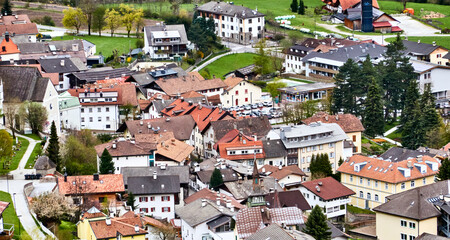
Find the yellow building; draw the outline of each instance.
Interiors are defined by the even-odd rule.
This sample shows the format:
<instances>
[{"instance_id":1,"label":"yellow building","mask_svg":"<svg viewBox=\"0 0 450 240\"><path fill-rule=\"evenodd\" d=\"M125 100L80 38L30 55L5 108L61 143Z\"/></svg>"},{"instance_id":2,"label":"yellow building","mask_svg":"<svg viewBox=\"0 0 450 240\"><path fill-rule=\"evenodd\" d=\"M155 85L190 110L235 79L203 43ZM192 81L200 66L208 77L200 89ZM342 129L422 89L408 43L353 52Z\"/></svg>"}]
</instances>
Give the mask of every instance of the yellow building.
<instances>
[{"instance_id":1,"label":"yellow building","mask_svg":"<svg viewBox=\"0 0 450 240\"><path fill-rule=\"evenodd\" d=\"M413 41L403 40L403 43L406 48L406 53L412 57L412 59L415 59L441 65L447 65L449 59L447 55L449 50L445 48L438 45L434 41L432 44L424 43L420 42L420 40L416 42Z\"/></svg>"},{"instance_id":2,"label":"yellow building","mask_svg":"<svg viewBox=\"0 0 450 240\"><path fill-rule=\"evenodd\" d=\"M100 211L94 207L90 209L90 210L83 214L81 220L77 224L77 235L79 239L86 240L92 240L103 239L114 240L119 239L126 240L130 239L137 240L145 240L147 232L141 227L145 227L142 225L144 221L142 221L131 212L132 216L124 216L120 218L110 218Z\"/></svg>"},{"instance_id":3,"label":"yellow building","mask_svg":"<svg viewBox=\"0 0 450 240\"><path fill-rule=\"evenodd\" d=\"M410 189L430 184L435 182L435 176L441 163L432 157L424 156L394 162L380 159L367 157L359 155L354 155L339 167L338 172L341 172L341 183L353 190L356 194L350 197L352 205L362 208L371 209L376 207L385 202L388 196L409 190Z\"/></svg>"},{"instance_id":4,"label":"yellow building","mask_svg":"<svg viewBox=\"0 0 450 240\"><path fill-rule=\"evenodd\" d=\"M362 124L359 118L354 115L350 114L344 114L330 115L324 112L319 112L309 118L303 120L303 123L308 124L315 122L330 123L334 123L338 124L347 135L349 140L353 143L354 148L352 153L361 153L361 134L365 129Z\"/></svg>"},{"instance_id":5,"label":"yellow building","mask_svg":"<svg viewBox=\"0 0 450 240\"><path fill-rule=\"evenodd\" d=\"M393 239L408 240L413 239L424 233L436 235L449 234L443 229L448 229L448 223L442 220L442 216L447 217L446 209L440 206L446 205L446 199L443 197L449 193L449 181L447 180L408 190L401 193L392 195L387 197L388 202L372 209L376 212L376 232L378 240L389 240Z\"/></svg>"}]
</instances>

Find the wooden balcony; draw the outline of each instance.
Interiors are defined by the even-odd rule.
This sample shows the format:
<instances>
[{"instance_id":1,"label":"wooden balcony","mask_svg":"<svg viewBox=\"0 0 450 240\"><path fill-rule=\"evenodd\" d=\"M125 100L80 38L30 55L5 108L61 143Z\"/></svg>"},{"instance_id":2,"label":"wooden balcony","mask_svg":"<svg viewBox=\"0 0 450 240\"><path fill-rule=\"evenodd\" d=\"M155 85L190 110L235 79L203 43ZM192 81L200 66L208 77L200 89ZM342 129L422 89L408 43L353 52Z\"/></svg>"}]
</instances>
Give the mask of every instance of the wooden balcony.
<instances>
[{"instance_id":1,"label":"wooden balcony","mask_svg":"<svg viewBox=\"0 0 450 240\"><path fill-rule=\"evenodd\" d=\"M339 71L327 68L320 67L314 66L309 66L310 69L313 70L325 72L335 74L337 74Z\"/></svg>"}]
</instances>

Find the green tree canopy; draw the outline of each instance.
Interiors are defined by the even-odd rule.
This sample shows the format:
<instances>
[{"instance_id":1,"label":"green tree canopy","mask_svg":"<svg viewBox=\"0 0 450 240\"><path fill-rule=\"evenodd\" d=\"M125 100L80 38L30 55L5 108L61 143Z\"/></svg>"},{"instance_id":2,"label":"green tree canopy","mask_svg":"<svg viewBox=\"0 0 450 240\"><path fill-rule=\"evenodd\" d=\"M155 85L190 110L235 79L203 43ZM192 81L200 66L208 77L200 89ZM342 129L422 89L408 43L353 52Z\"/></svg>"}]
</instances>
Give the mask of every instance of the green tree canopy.
<instances>
[{"instance_id":1,"label":"green tree canopy","mask_svg":"<svg viewBox=\"0 0 450 240\"><path fill-rule=\"evenodd\" d=\"M128 195L127 200L126 202L127 206L132 207L130 208L134 211L137 207L138 206L134 203L136 202L134 194L131 192L129 192Z\"/></svg>"},{"instance_id":2,"label":"green tree canopy","mask_svg":"<svg viewBox=\"0 0 450 240\"><path fill-rule=\"evenodd\" d=\"M441 166L439 167L439 171L437 175L436 176L440 182L441 181L450 179L450 162L448 158L446 158L441 162Z\"/></svg>"},{"instance_id":3,"label":"green tree canopy","mask_svg":"<svg viewBox=\"0 0 450 240\"><path fill-rule=\"evenodd\" d=\"M5 16L10 15L12 15L12 8L11 4L9 0L4 0L2 9L1 10L1 14Z\"/></svg>"},{"instance_id":4,"label":"green tree canopy","mask_svg":"<svg viewBox=\"0 0 450 240\"><path fill-rule=\"evenodd\" d=\"M217 190L218 187L223 184L223 179L222 174L218 168L215 168L211 176L210 180L210 184L209 184L211 189Z\"/></svg>"},{"instance_id":5,"label":"green tree canopy","mask_svg":"<svg viewBox=\"0 0 450 240\"><path fill-rule=\"evenodd\" d=\"M327 240L331 239L331 233L330 229L327 224L327 218L322 211L321 207L319 205L315 205L310 214L305 224L305 229L304 227L303 232L307 233L313 237L317 240Z\"/></svg>"},{"instance_id":6,"label":"green tree canopy","mask_svg":"<svg viewBox=\"0 0 450 240\"><path fill-rule=\"evenodd\" d=\"M371 83L369 87L368 92L363 122L364 124L366 134L374 138L376 135L382 135L384 131L384 126L383 105L381 89L375 79L372 79Z\"/></svg>"},{"instance_id":7,"label":"green tree canopy","mask_svg":"<svg viewBox=\"0 0 450 240\"><path fill-rule=\"evenodd\" d=\"M100 37L102 31L106 26L105 16L107 8L103 6L98 6L93 13L92 18L92 26L93 30L98 32Z\"/></svg>"},{"instance_id":8,"label":"green tree canopy","mask_svg":"<svg viewBox=\"0 0 450 240\"><path fill-rule=\"evenodd\" d=\"M114 173L115 169L114 164L112 157L107 149L105 148L100 158L100 161L99 170L101 174L107 174Z\"/></svg>"},{"instance_id":9,"label":"green tree canopy","mask_svg":"<svg viewBox=\"0 0 450 240\"><path fill-rule=\"evenodd\" d=\"M304 2L305 1L301 0L300 1L298 9L298 14L303 15L305 14L305 9Z\"/></svg>"},{"instance_id":10,"label":"green tree canopy","mask_svg":"<svg viewBox=\"0 0 450 240\"><path fill-rule=\"evenodd\" d=\"M290 6L292 12L296 13L298 9L298 7L299 5L297 0L292 0L292 2Z\"/></svg>"},{"instance_id":11,"label":"green tree canopy","mask_svg":"<svg viewBox=\"0 0 450 240\"><path fill-rule=\"evenodd\" d=\"M6 157L11 157L13 152L12 148L13 144L13 140L9 133L5 130L4 129L0 130L0 159L2 159Z\"/></svg>"},{"instance_id":12,"label":"green tree canopy","mask_svg":"<svg viewBox=\"0 0 450 240\"><path fill-rule=\"evenodd\" d=\"M77 133L68 136L63 148L64 152L64 157L63 158L67 173L70 175L90 175L97 172L97 154L94 148L95 144L99 142L92 134L89 130L84 130Z\"/></svg>"},{"instance_id":13,"label":"green tree canopy","mask_svg":"<svg viewBox=\"0 0 450 240\"><path fill-rule=\"evenodd\" d=\"M34 102L24 102L21 106L20 113L21 117L26 120L32 130L33 133L37 134L42 131L43 128L47 120L47 111L45 107L38 103Z\"/></svg>"},{"instance_id":14,"label":"green tree canopy","mask_svg":"<svg viewBox=\"0 0 450 240\"><path fill-rule=\"evenodd\" d=\"M86 16L80 8L69 8L64 10L63 9L64 16L62 20L64 27L71 28L75 28L78 35L80 29L83 24L87 22Z\"/></svg>"},{"instance_id":15,"label":"green tree canopy","mask_svg":"<svg viewBox=\"0 0 450 240\"><path fill-rule=\"evenodd\" d=\"M48 156L50 160L56 164L56 168L58 172L62 170L62 165L60 155L60 153L59 138L58 138L56 126L54 121L52 121L50 138L49 140L49 144L47 148Z\"/></svg>"},{"instance_id":16,"label":"green tree canopy","mask_svg":"<svg viewBox=\"0 0 450 240\"><path fill-rule=\"evenodd\" d=\"M433 129L439 127L440 121L441 121L440 116L436 110L435 103L435 98L432 93L431 90L431 85L429 84L425 84L424 89L424 91L420 99L420 103L419 104L421 112L421 121L425 132L429 132L428 131Z\"/></svg>"},{"instance_id":17,"label":"green tree canopy","mask_svg":"<svg viewBox=\"0 0 450 240\"><path fill-rule=\"evenodd\" d=\"M254 58L255 69L255 73L259 74L264 75L271 73L270 60L270 58L264 48L265 48L266 44L264 39L263 39L258 42L257 47L258 49L257 54Z\"/></svg>"}]
</instances>

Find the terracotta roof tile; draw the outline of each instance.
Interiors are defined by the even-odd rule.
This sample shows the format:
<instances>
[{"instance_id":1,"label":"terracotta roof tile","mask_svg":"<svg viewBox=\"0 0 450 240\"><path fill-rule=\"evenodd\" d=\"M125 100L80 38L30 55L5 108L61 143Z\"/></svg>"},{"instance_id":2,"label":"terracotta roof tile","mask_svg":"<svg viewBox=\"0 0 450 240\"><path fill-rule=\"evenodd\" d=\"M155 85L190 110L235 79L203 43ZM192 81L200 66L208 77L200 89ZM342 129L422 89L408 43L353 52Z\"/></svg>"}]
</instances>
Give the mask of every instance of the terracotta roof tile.
<instances>
[{"instance_id":1,"label":"terracotta roof tile","mask_svg":"<svg viewBox=\"0 0 450 240\"><path fill-rule=\"evenodd\" d=\"M299 190L292 190L290 191L277 191L270 193L265 196L265 199L267 203L269 208L286 207L296 207L302 210L303 211L309 210L312 208L311 207L306 200L302 194Z\"/></svg>"},{"instance_id":2,"label":"terracotta roof tile","mask_svg":"<svg viewBox=\"0 0 450 240\"><path fill-rule=\"evenodd\" d=\"M57 182L58 188L60 193L64 195L78 194L83 193L87 194L106 193L113 193L124 192L124 185L123 178L122 174L107 174L103 175L99 175L99 181L93 179L93 175L71 176L67 176L67 181L65 182L63 177L58 177ZM82 191L76 188L82 186ZM75 185L73 184L75 181Z\"/></svg>"},{"instance_id":3,"label":"terracotta roof tile","mask_svg":"<svg viewBox=\"0 0 450 240\"><path fill-rule=\"evenodd\" d=\"M190 98L196 98L203 97L205 96L197 92L193 91L190 91L182 94L181 95L180 97L185 99Z\"/></svg>"},{"instance_id":4,"label":"terracotta roof tile","mask_svg":"<svg viewBox=\"0 0 450 240\"><path fill-rule=\"evenodd\" d=\"M333 178L332 177L328 177L326 178L318 179L311 181L301 183L302 187L303 186L316 195L325 200L329 200L337 198L349 196L355 194L355 192L345 186Z\"/></svg>"},{"instance_id":5,"label":"terracotta roof tile","mask_svg":"<svg viewBox=\"0 0 450 240\"><path fill-rule=\"evenodd\" d=\"M147 106L149 106L151 102L150 100L144 99L138 99L138 101L139 107L141 111L147 108Z\"/></svg>"},{"instance_id":6,"label":"terracotta roof tile","mask_svg":"<svg viewBox=\"0 0 450 240\"><path fill-rule=\"evenodd\" d=\"M99 239L105 239L116 238L118 233L125 237L125 236L129 236L144 235L148 233L143 229L141 228L140 227L138 232L135 231L135 226L117 220L117 219L113 218L110 225L107 225L105 220L91 221L89 223L93 232L94 232L96 238Z\"/></svg>"},{"instance_id":7,"label":"terracotta roof tile","mask_svg":"<svg viewBox=\"0 0 450 240\"><path fill-rule=\"evenodd\" d=\"M242 81L244 80L244 79L237 77L232 76L227 78L224 81L224 82L227 86L227 90L229 90L236 86L238 84Z\"/></svg>"},{"instance_id":8,"label":"terracotta roof tile","mask_svg":"<svg viewBox=\"0 0 450 240\"><path fill-rule=\"evenodd\" d=\"M340 4L342 8L342 10L345 10L352 7L361 2L361 0L339 0ZM373 0L372 3L373 7L378 8L379 10L379 6L377 0Z\"/></svg>"},{"instance_id":9,"label":"terracotta roof tile","mask_svg":"<svg viewBox=\"0 0 450 240\"><path fill-rule=\"evenodd\" d=\"M34 35L39 33L38 30L37 25L34 23L28 23L26 24L18 24L4 25L0 25L0 35L1 33L2 37L7 30L10 34L21 35Z\"/></svg>"},{"instance_id":10,"label":"terracotta roof tile","mask_svg":"<svg viewBox=\"0 0 450 240\"><path fill-rule=\"evenodd\" d=\"M125 141L117 140L112 141L95 146L96 151L98 156L101 156L105 148L113 157L132 156L149 155L152 150L157 150L156 146L158 142L154 141L155 142L141 142L135 141L134 143L130 140L123 140ZM113 147L115 144L115 148Z\"/></svg>"},{"instance_id":11,"label":"terracotta roof tile","mask_svg":"<svg viewBox=\"0 0 450 240\"><path fill-rule=\"evenodd\" d=\"M261 159L265 158L264 150L262 141L254 141L254 138L245 135L238 132L237 136L235 128L234 130L230 131L232 133L224 136L225 140L219 140L220 143L217 144L217 148L221 157L222 158L230 160L235 160L254 159L256 156L256 159ZM238 150L243 149L243 150L248 149L252 150L255 149L260 149L260 153L255 154L243 154L229 155L227 152L234 149Z\"/></svg>"},{"instance_id":12,"label":"terracotta roof tile","mask_svg":"<svg viewBox=\"0 0 450 240\"><path fill-rule=\"evenodd\" d=\"M313 116L309 118L303 120L303 123L308 124L319 121L323 123L337 123L346 133L355 132L361 132L365 130L361 122L355 115L349 114L344 114L330 115L324 112L321 112L317 113Z\"/></svg>"},{"instance_id":13,"label":"terracotta roof tile","mask_svg":"<svg viewBox=\"0 0 450 240\"><path fill-rule=\"evenodd\" d=\"M414 158L396 162L392 162L358 155L353 155L350 159L345 161L338 169L337 171L344 173L391 183L398 183L408 181L419 178L430 176L437 174L440 163L438 160L428 156L423 156L421 162ZM398 168L407 169L409 160L413 166L410 170L410 177L406 177ZM354 164L367 163L356 173L355 168ZM427 172L421 173L419 169L414 164L419 164L425 168ZM430 168L430 164L436 164L436 170L434 171Z\"/></svg>"},{"instance_id":14,"label":"terracotta roof tile","mask_svg":"<svg viewBox=\"0 0 450 240\"><path fill-rule=\"evenodd\" d=\"M207 188L205 188L184 199L184 203L188 204L198 199L208 199L212 201L216 201L218 197L218 193L215 192ZM230 199L232 206L238 209L242 209L246 207L245 206L241 204L235 199L232 197L222 193L220 193L220 197L222 205L226 205L226 201Z\"/></svg>"},{"instance_id":15,"label":"terracotta roof tile","mask_svg":"<svg viewBox=\"0 0 450 240\"><path fill-rule=\"evenodd\" d=\"M157 150L154 154L160 155L180 163L187 159L190 155L194 149L194 147L187 144L174 138L171 139L160 143L157 146Z\"/></svg>"},{"instance_id":16,"label":"terracotta roof tile","mask_svg":"<svg viewBox=\"0 0 450 240\"><path fill-rule=\"evenodd\" d=\"M20 53L20 51L17 46L18 45L14 44L12 40L10 38L8 42L5 37L0 45L0 55L11 54ZM10 60L8 59L4 59L3 61ZM4 51L3 49L4 47Z\"/></svg>"},{"instance_id":17,"label":"terracotta roof tile","mask_svg":"<svg viewBox=\"0 0 450 240\"><path fill-rule=\"evenodd\" d=\"M265 172L271 172L270 176L278 180L280 180L291 174L293 175L306 176L306 174L296 165L291 165L283 167L280 169L277 167L269 165L265 165L259 169L260 170L258 170L261 174L264 167Z\"/></svg>"},{"instance_id":18,"label":"terracotta roof tile","mask_svg":"<svg viewBox=\"0 0 450 240\"><path fill-rule=\"evenodd\" d=\"M12 15L2 16L0 20L0 24L4 25L21 24L31 23L30 19L29 19L28 15L24 14L15 14L17 15Z\"/></svg>"},{"instance_id":19,"label":"terracotta roof tile","mask_svg":"<svg viewBox=\"0 0 450 240\"><path fill-rule=\"evenodd\" d=\"M8 202L0 201L0 215L2 214L9 205L10 203Z\"/></svg>"},{"instance_id":20,"label":"terracotta roof tile","mask_svg":"<svg viewBox=\"0 0 450 240\"><path fill-rule=\"evenodd\" d=\"M186 93L192 91L196 91L196 92L204 90L214 89L221 88L225 88L226 84L219 78L206 80L197 72L189 72L187 76L177 77L179 78L159 79L154 82L168 95L171 96L176 96L179 94Z\"/></svg>"}]
</instances>

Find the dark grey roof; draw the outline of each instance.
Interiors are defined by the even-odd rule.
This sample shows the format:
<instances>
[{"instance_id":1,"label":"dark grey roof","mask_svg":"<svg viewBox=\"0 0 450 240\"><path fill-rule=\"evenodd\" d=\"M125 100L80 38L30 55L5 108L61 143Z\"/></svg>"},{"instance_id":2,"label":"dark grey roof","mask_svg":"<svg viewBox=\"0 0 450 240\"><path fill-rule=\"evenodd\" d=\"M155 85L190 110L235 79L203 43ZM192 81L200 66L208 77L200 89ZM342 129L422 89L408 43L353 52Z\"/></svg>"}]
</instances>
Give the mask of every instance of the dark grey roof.
<instances>
[{"instance_id":1,"label":"dark grey roof","mask_svg":"<svg viewBox=\"0 0 450 240\"><path fill-rule=\"evenodd\" d=\"M145 26L144 30L146 34L148 42L150 46L157 45L157 46L166 45L170 46L182 44L187 44L188 40L184 25L185 24L178 24L176 25L169 25L149 26ZM150 33L155 32L166 31L178 31L181 41L176 43L170 42L155 43L152 39L153 39L153 34Z\"/></svg>"},{"instance_id":2,"label":"dark grey roof","mask_svg":"<svg viewBox=\"0 0 450 240\"><path fill-rule=\"evenodd\" d=\"M156 171L158 176L171 175L178 175L179 177L180 184L188 184L189 182L189 166L166 166L164 170L160 167L122 167L121 170L121 174L123 175L124 183L126 186L127 184L128 177L139 176L153 176L153 172Z\"/></svg>"},{"instance_id":3,"label":"dark grey roof","mask_svg":"<svg viewBox=\"0 0 450 240\"><path fill-rule=\"evenodd\" d=\"M331 50L325 53L319 52L312 52L306 56L302 60L303 62L314 61L314 58L321 58L338 61L342 62L346 62L350 58L357 62L365 59L368 54L371 59L375 59L382 58L384 53L386 52L386 47L380 46L375 44L366 43L362 44L339 48L335 50Z\"/></svg>"},{"instance_id":4,"label":"dark grey roof","mask_svg":"<svg viewBox=\"0 0 450 240\"><path fill-rule=\"evenodd\" d=\"M34 164L34 169L39 170L48 170L56 167L55 163L54 163L46 156L40 156L36 161L35 166Z\"/></svg>"},{"instance_id":5,"label":"dark grey roof","mask_svg":"<svg viewBox=\"0 0 450 240\"><path fill-rule=\"evenodd\" d=\"M254 73L255 65L256 64L252 64L247 66L246 66L242 68L236 70L236 72L238 72L242 74L243 75L247 75L253 73Z\"/></svg>"},{"instance_id":6,"label":"dark grey roof","mask_svg":"<svg viewBox=\"0 0 450 240\"><path fill-rule=\"evenodd\" d=\"M153 104L158 112L160 112L166 107L173 103L175 100L171 99L173 100L166 100L162 99L160 100L156 100L152 101L151 105L152 104Z\"/></svg>"},{"instance_id":7,"label":"dark grey roof","mask_svg":"<svg viewBox=\"0 0 450 240\"><path fill-rule=\"evenodd\" d=\"M155 179L151 176L128 177L127 186L128 184L128 191L133 193L135 195L162 194L173 193L180 193L180 187L179 176L171 175L166 175L164 176L159 176Z\"/></svg>"},{"instance_id":8,"label":"dark grey roof","mask_svg":"<svg viewBox=\"0 0 450 240\"><path fill-rule=\"evenodd\" d=\"M295 238L293 237L278 225L274 223L256 232L248 237L247 240L269 240L273 239L282 240L294 240Z\"/></svg>"},{"instance_id":9,"label":"dark grey roof","mask_svg":"<svg viewBox=\"0 0 450 240\"><path fill-rule=\"evenodd\" d=\"M79 80L89 82L94 82L98 80L103 80L107 78L115 78L122 77L123 75L127 76L131 76L134 72L135 71L132 71L127 68L122 68L112 69L108 68L104 69L100 68L101 69L92 69L85 72L81 72L71 73Z\"/></svg>"},{"instance_id":10,"label":"dark grey roof","mask_svg":"<svg viewBox=\"0 0 450 240\"><path fill-rule=\"evenodd\" d=\"M271 129L271 125L267 117L263 116L264 117L258 117L239 119L222 120L216 121L211 122L211 126L214 131L216 140L220 140L223 136L233 129L237 129L241 131L242 129L243 134L250 136L256 134L259 139L264 138Z\"/></svg>"},{"instance_id":11,"label":"dark grey roof","mask_svg":"<svg viewBox=\"0 0 450 240\"><path fill-rule=\"evenodd\" d=\"M447 54L442 57L445 59L450 59L450 52L447 53Z\"/></svg>"},{"instance_id":12,"label":"dark grey roof","mask_svg":"<svg viewBox=\"0 0 450 240\"><path fill-rule=\"evenodd\" d=\"M77 72L81 70L72 62L71 58L57 58L55 59L39 59L38 61L41 65L42 69L47 73L68 73Z\"/></svg>"},{"instance_id":13,"label":"dark grey roof","mask_svg":"<svg viewBox=\"0 0 450 240\"><path fill-rule=\"evenodd\" d=\"M5 103L11 102L11 101L16 99L21 102L25 101L40 102L44 100L45 95L48 84L51 84L50 79L42 77L39 71L36 67L14 66L0 66L0 76L3 82L4 98Z\"/></svg>"},{"instance_id":14,"label":"dark grey roof","mask_svg":"<svg viewBox=\"0 0 450 240\"><path fill-rule=\"evenodd\" d=\"M448 240L449 238L441 236L439 236L431 234L425 232L423 233L414 239L417 240Z\"/></svg>"},{"instance_id":15,"label":"dark grey roof","mask_svg":"<svg viewBox=\"0 0 450 240\"><path fill-rule=\"evenodd\" d=\"M287 151L283 144L281 140L263 140L263 148L267 159L268 158L272 158L283 157L287 156Z\"/></svg>"},{"instance_id":16,"label":"dark grey roof","mask_svg":"<svg viewBox=\"0 0 450 240\"><path fill-rule=\"evenodd\" d=\"M78 49L74 48L73 48L76 43L79 51L83 51L84 53L84 49L82 40L65 40L63 41L54 41L46 42L24 43L18 43L17 45L21 52L21 54L32 54L39 53L52 52L53 49L54 51L55 52L71 52ZM49 47L52 46L52 45L56 48L52 49Z\"/></svg>"},{"instance_id":17,"label":"dark grey roof","mask_svg":"<svg viewBox=\"0 0 450 240\"><path fill-rule=\"evenodd\" d=\"M385 160L389 159L393 162L396 162L406 160L409 158L417 158L418 156L422 156L426 155L427 156L434 157L435 155L428 152L423 152L416 150L412 150L404 148L394 147L392 147L384 153L379 156Z\"/></svg>"},{"instance_id":18,"label":"dark grey roof","mask_svg":"<svg viewBox=\"0 0 450 240\"><path fill-rule=\"evenodd\" d=\"M267 194L265 197L266 203L267 203L267 207L271 208L284 207L296 207L302 210L303 211L311 210L311 207L302 194L299 190L293 190L289 191L279 191ZM275 197L277 197L279 201L280 206L275 206L279 203L274 202L276 201Z\"/></svg>"},{"instance_id":19,"label":"dark grey roof","mask_svg":"<svg viewBox=\"0 0 450 240\"><path fill-rule=\"evenodd\" d=\"M140 73L132 74L132 79L134 79L136 83L137 83L141 86L144 87L149 84L155 81L156 79L152 77L149 73L145 72L144 73ZM129 81L131 80L126 80Z\"/></svg>"},{"instance_id":20,"label":"dark grey roof","mask_svg":"<svg viewBox=\"0 0 450 240\"><path fill-rule=\"evenodd\" d=\"M260 17L265 16L265 15L259 12L246 7L241 6L228 3L226 2L212 1L207 3L206 3L198 7L197 10L212 13L223 15L231 16L239 18L249 18Z\"/></svg>"},{"instance_id":21,"label":"dark grey roof","mask_svg":"<svg viewBox=\"0 0 450 240\"><path fill-rule=\"evenodd\" d=\"M442 47L441 46L435 45L434 47L433 44L422 43L405 40L402 41L406 49L407 54L416 55L428 55L438 48Z\"/></svg>"},{"instance_id":22,"label":"dark grey roof","mask_svg":"<svg viewBox=\"0 0 450 240\"><path fill-rule=\"evenodd\" d=\"M334 14L331 16L339 20L344 21L346 16L342 13L337 13L335 14Z\"/></svg>"},{"instance_id":23,"label":"dark grey roof","mask_svg":"<svg viewBox=\"0 0 450 240\"><path fill-rule=\"evenodd\" d=\"M253 189L253 182L251 179L247 180L243 180L242 182L237 181L224 183L224 184L226 188L233 196L238 201L247 199L248 197L253 195L258 192L258 195L265 195L272 189L276 188L275 190L279 191L283 191L281 187L274 178L270 177L267 177L260 180L262 187L261 185L260 191L257 191Z\"/></svg>"},{"instance_id":24,"label":"dark grey roof","mask_svg":"<svg viewBox=\"0 0 450 240\"><path fill-rule=\"evenodd\" d=\"M302 57L306 56L310 51L314 50L314 48L308 47L301 45L292 45L288 50L287 54L289 55L293 55L297 56Z\"/></svg>"},{"instance_id":25,"label":"dark grey roof","mask_svg":"<svg viewBox=\"0 0 450 240\"><path fill-rule=\"evenodd\" d=\"M236 173L231 169L220 169L220 171L222 175L223 181L226 182L237 181L238 179L238 177ZM200 180L201 181L206 184L208 184L210 181L211 176L214 170L206 170L202 171L196 172Z\"/></svg>"},{"instance_id":26,"label":"dark grey roof","mask_svg":"<svg viewBox=\"0 0 450 240\"><path fill-rule=\"evenodd\" d=\"M176 208L175 213L185 222L192 227L194 227L202 223L207 221L211 221L218 218L222 216L233 216L237 213L232 211L228 208L224 207L222 213L219 209L221 208L215 202L207 199L202 199L200 198L180 208ZM202 206L202 200L205 201L205 206Z\"/></svg>"},{"instance_id":27,"label":"dark grey roof","mask_svg":"<svg viewBox=\"0 0 450 240\"><path fill-rule=\"evenodd\" d=\"M214 229L227 223L231 221L231 217L227 216L222 216L209 222L207 222L207 224L210 229Z\"/></svg>"},{"instance_id":28,"label":"dark grey roof","mask_svg":"<svg viewBox=\"0 0 450 240\"><path fill-rule=\"evenodd\" d=\"M327 224L330 229L331 233L331 239L342 237L346 238L350 238L351 236L345 233L332 224L331 222L327 221ZM300 226L299 224L299 230L301 231L305 228L305 224L301 224Z\"/></svg>"},{"instance_id":29,"label":"dark grey roof","mask_svg":"<svg viewBox=\"0 0 450 240\"><path fill-rule=\"evenodd\" d=\"M389 201L374 208L374 211L398 216L418 220L423 220L442 215L441 213L429 199L437 198L440 194L445 195L449 194L449 179L444 181L441 181L420 187L418 187L399 193L391 195L387 197Z\"/></svg>"}]
</instances>

